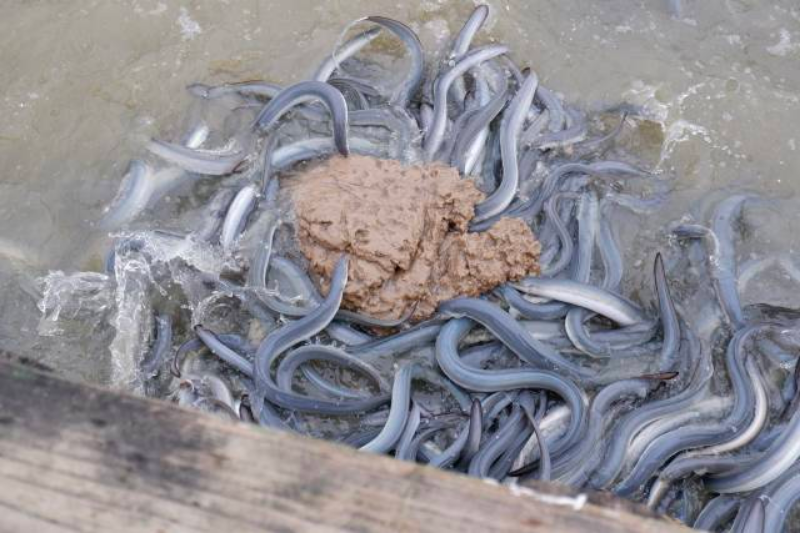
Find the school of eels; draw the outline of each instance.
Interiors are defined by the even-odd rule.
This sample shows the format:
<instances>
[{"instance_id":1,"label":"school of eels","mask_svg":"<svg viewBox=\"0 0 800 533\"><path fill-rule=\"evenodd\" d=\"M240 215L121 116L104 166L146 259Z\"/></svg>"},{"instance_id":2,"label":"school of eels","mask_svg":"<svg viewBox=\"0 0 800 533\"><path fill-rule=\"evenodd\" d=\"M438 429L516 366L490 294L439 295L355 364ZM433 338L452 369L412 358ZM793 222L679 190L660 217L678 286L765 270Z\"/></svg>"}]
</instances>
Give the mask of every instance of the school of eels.
<instances>
[{"instance_id":1,"label":"school of eels","mask_svg":"<svg viewBox=\"0 0 800 533\"><path fill-rule=\"evenodd\" d=\"M490 11L479 5L444 52L431 60L413 31L401 22L376 15L355 21L362 32L339 43L308 80L284 87L261 81L187 87L194 102L183 132L147 144L149 154L131 162L119 192L100 224L115 236L105 271L124 290L158 276L173 276L193 291L187 304L153 290L148 294L147 345L136 365L143 392L244 422L321 437L363 450L509 483L538 479L566 484L578 490L602 490L642 502L699 529L780 532L800 496L800 378L798 312L764 305L742 306L738 291L764 264L737 265L736 243L746 209L765 200L749 193L734 193L717 204L709 220L670 226L671 242L646 267L652 283L634 296L622 294L625 264L613 224L612 211L650 212L665 193L663 178L641 167L606 155L636 109L623 105L604 111L607 126L598 132L585 113L542 85L533 68L516 64L507 46L473 44ZM484 231L505 216L528 223L541 244L541 275L500 286L480 297L461 297L441 303L434 317L417 323L368 316L339 308L348 279L348 256L339 257L324 294L285 243L292 219L280 205L282 175L314 159L353 153L417 164L443 162L479 184L488 196L476 206L470 232ZM205 187L203 213L188 232L165 228L118 232L167 195L179 195L188 188ZM376 38L402 44L407 71L389 88L378 85L367 53ZM714 291L699 316L690 316L674 287L690 257L706 271L696 277ZM154 268L138 278L131 275L131 257L144 262L180 262L180 267ZM211 109L224 118L221 128L204 119ZM149 248L155 240L164 246L158 255Z\"/></svg>"}]
</instances>

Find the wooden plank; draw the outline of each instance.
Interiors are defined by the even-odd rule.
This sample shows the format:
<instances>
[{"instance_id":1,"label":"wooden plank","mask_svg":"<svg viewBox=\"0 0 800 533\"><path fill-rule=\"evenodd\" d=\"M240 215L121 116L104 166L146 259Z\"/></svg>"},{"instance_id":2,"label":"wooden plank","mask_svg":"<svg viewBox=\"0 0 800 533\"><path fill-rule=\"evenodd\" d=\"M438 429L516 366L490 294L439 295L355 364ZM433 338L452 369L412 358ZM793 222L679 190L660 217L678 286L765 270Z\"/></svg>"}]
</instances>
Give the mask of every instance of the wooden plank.
<instances>
[{"instance_id":1,"label":"wooden plank","mask_svg":"<svg viewBox=\"0 0 800 533\"><path fill-rule=\"evenodd\" d=\"M239 533L249 531L291 532L314 531L393 532L404 531L654 532L688 531L677 524L628 512L629 505L610 499L599 504L585 501L585 496L558 495L551 486L519 491L418 465L370 455L325 442L226 421L159 402L69 382L28 366L0 360L0 531L78 532L138 531Z\"/></svg>"}]
</instances>

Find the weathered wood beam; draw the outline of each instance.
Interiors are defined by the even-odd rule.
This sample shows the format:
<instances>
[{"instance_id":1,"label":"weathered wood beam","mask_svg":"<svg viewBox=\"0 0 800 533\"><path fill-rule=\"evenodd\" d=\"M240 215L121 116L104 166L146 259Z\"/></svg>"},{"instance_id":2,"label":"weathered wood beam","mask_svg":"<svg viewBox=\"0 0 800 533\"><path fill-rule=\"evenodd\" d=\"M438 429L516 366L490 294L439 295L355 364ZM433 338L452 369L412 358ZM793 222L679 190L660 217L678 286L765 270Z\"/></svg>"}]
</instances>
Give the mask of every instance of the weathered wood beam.
<instances>
[{"instance_id":1,"label":"weathered wood beam","mask_svg":"<svg viewBox=\"0 0 800 533\"><path fill-rule=\"evenodd\" d=\"M385 532L411 531L460 532L468 531L563 532L569 533L676 532L688 530L662 520L635 514L614 499L599 505L582 497L562 496L547 486L519 491L418 465L362 453L329 443L226 421L164 403L70 382L28 366L0 360L0 531L160 532L207 531L214 533L328 531Z\"/></svg>"}]
</instances>

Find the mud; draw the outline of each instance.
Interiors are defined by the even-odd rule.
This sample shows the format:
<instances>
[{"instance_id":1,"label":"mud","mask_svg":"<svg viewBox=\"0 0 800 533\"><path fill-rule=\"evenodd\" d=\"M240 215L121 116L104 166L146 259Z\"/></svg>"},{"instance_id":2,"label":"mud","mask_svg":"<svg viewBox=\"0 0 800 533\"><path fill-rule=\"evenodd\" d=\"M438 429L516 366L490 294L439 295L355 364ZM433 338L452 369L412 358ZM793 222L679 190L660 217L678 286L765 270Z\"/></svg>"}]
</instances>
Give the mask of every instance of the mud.
<instances>
[{"instance_id":1,"label":"mud","mask_svg":"<svg viewBox=\"0 0 800 533\"><path fill-rule=\"evenodd\" d=\"M309 261L310 270L320 279L323 288L339 256L344 252L350 255L350 273L343 304L347 308L382 318L399 318L413 311L414 320L426 318L434 312L439 302L462 295L477 296L507 281L538 273L539 244L528 226L518 219L503 219L487 232L468 233L468 224L474 213L474 205L485 198L470 179L461 179L457 170L438 164L423 166L404 166L398 162L362 156L332 158L285 181L294 203L299 247Z\"/></svg>"}]
</instances>

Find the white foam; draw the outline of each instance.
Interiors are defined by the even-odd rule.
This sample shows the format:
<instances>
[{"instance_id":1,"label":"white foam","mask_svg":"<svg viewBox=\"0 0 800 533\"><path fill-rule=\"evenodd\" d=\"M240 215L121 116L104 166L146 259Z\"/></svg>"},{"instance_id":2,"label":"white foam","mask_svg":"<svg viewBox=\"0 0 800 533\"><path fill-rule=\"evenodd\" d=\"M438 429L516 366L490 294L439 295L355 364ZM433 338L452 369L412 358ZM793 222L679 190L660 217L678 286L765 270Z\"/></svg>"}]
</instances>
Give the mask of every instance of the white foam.
<instances>
[{"instance_id":1,"label":"white foam","mask_svg":"<svg viewBox=\"0 0 800 533\"><path fill-rule=\"evenodd\" d=\"M102 320L102 315L113 307L112 289L112 282L107 275L94 272L83 272L67 274L62 271L53 271L39 281L42 294L38 307L42 314L38 327L39 334L43 336L55 336L64 334L63 328L65 321L90 321Z\"/></svg>"},{"instance_id":2,"label":"white foam","mask_svg":"<svg viewBox=\"0 0 800 533\"><path fill-rule=\"evenodd\" d=\"M177 20L177 24L179 25L184 40L191 40L202 33L202 28L198 22L191 18L188 11L185 7L180 7L180 14Z\"/></svg>"},{"instance_id":3,"label":"white foam","mask_svg":"<svg viewBox=\"0 0 800 533\"><path fill-rule=\"evenodd\" d=\"M109 348L111 355L111 385L117 387L137 391L140 386L138 382L140 362L144 356L150 336L153 310L150 305L149 290L151 276L150 266L144 256L137 254L122 258L117 247L118 254L115 263L115 276L117 284L115 294L117 312L110 321L116 332Z\"/></svg>"},{"instance_id":4,"label":"white foam","mask_svg":"<svg viewBox=\"0 0 800 533\"><path fill-rule=\"evenodd\" d=\"M789 54L800 49L800 43L793 43L791 34L787 29L783 28L779 30L779 42L766 48L767 52L775 56L784 57Z\"/></svg>"},{"instance_id":5,"label":"white foam","mask_svg":"<svg viewBox=\"0 0 800 533\"><path fill-rule=\"evenodd\" d=\"M694 136L701 136L706 142L710 142L709 131L702 126L688 121L684 119L678 119L667 127L665 133L665 137L663 142L660 160L658 166L660 167L671 155L677 144L684 142Z\"/></svg>"}]
</instances>

